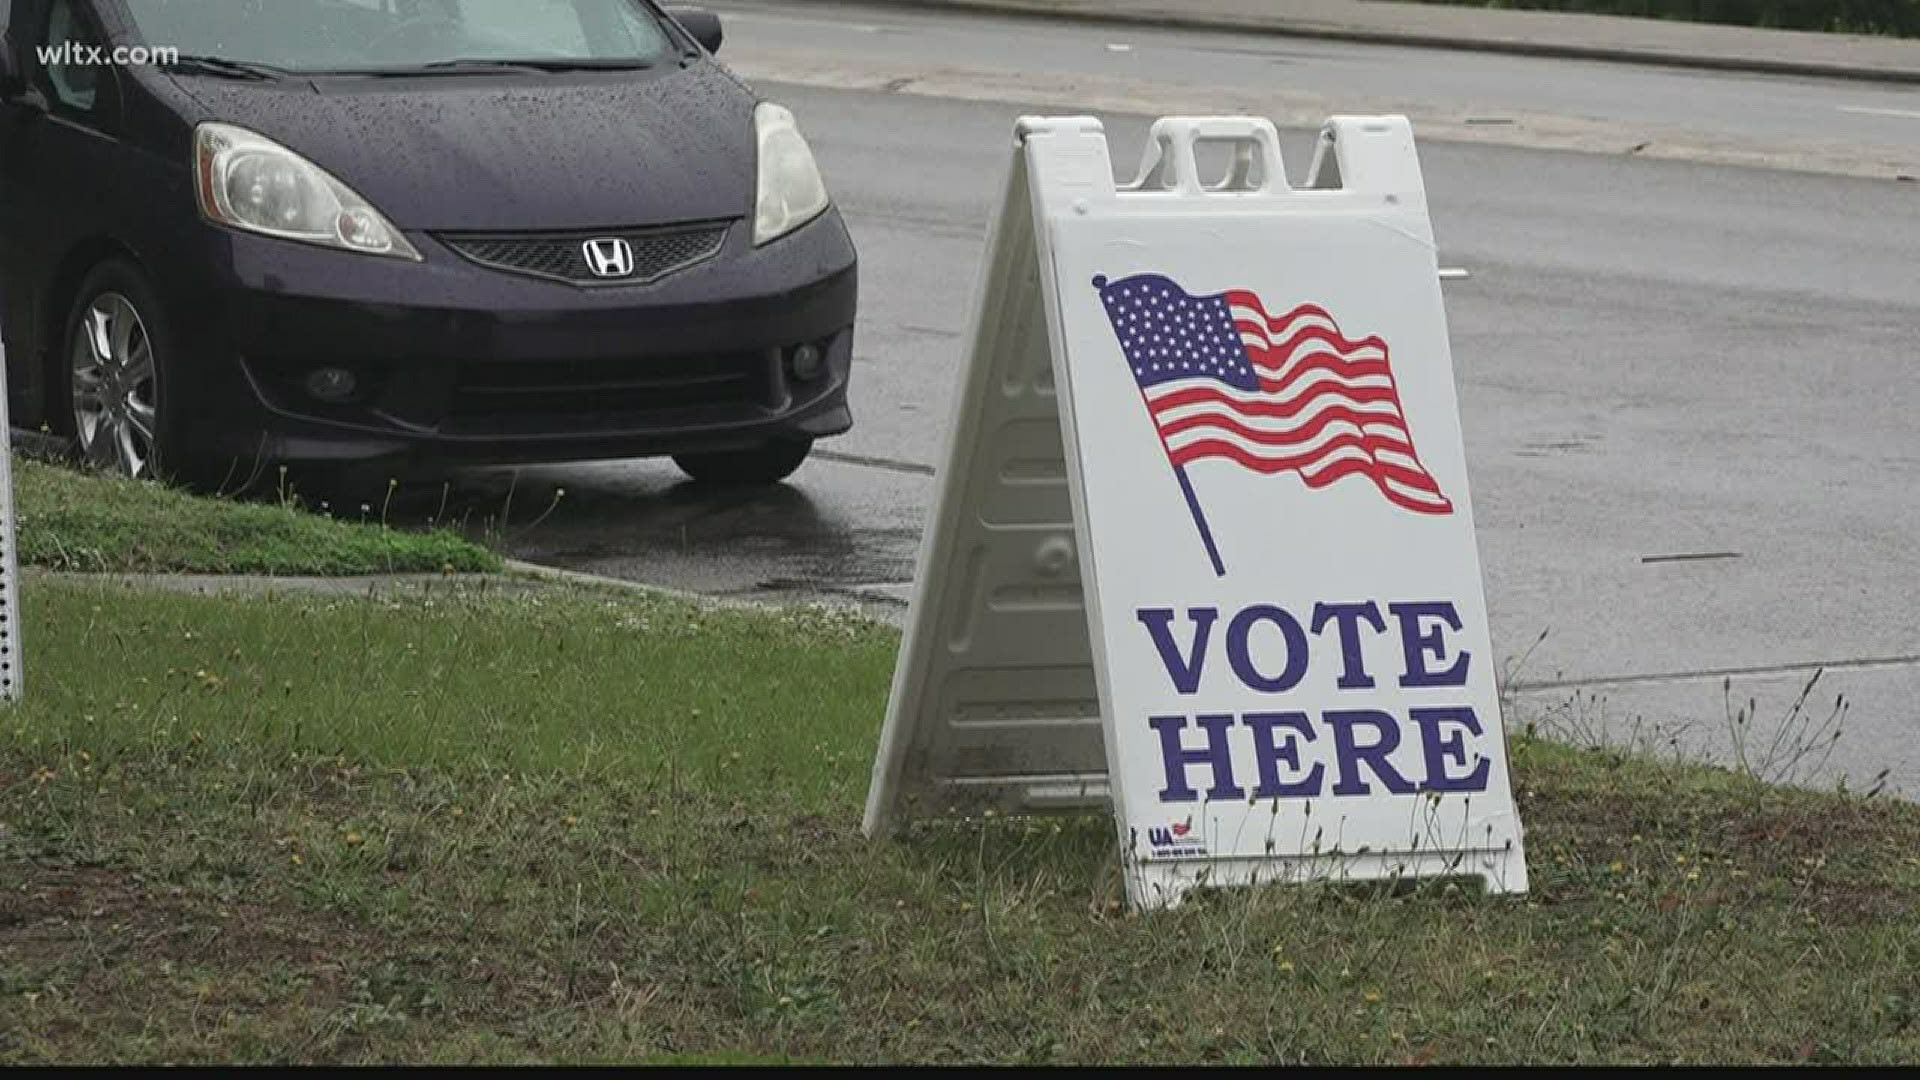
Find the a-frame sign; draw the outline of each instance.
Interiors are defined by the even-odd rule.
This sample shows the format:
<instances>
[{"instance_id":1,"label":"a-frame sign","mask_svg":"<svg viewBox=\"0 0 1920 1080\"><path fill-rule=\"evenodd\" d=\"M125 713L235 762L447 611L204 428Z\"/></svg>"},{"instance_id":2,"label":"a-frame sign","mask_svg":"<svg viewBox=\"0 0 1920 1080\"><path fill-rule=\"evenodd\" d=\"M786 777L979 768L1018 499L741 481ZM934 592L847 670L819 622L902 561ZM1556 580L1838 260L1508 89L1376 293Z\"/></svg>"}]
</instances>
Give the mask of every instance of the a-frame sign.
<instances>
[{"instance_id":1,"label":"a-frame sign","mask_svg":"<svg viewBox=\"0 0 1920 1080\"><path fill-rule=\"evenodd\" d=\"M1113 806L1131 904L1169 905L1192 887L1325 877L1478 876L1496 891L1526 890L1520 823L1512 800L1434 244L1411 129L1403 117L1335 117L1324 128L1304 188L1289 187L1274 126L1252 118L1169 118L1154 124L1138 180L1117 186L1102 126L1095 118L1023 119L990 239L972 332L866 812L868 832L956 810L1022 812ZM1223 159L1220 177L1202 178L1202 160Z\"/></svg>"}]
</instances>

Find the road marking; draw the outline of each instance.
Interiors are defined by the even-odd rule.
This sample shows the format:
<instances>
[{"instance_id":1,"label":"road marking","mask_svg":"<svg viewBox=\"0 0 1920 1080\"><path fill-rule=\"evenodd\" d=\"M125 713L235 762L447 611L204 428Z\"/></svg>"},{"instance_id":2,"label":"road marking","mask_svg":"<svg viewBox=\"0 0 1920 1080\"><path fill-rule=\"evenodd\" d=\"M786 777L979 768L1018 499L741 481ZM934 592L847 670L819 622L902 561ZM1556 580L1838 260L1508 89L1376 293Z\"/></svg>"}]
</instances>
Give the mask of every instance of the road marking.
<instances>
[{"instance_id":1,"label":"road marking","mask_svg":"<svg viewBox=\"0 0 1920 1080\"><path fill-rule=\"evenodd\" d=\"M878 33L882 28L876 24L856 23L842 23L810 17L781 14L765 11L722 8L716 10L730 23L778 23L844 31L849 30L868 33Z\"/></svg>"},{"instance_id":2,"label":"road marking","mask_svg":"<svg viewBox=\"0 0 1920 1080\"><path fill-rule=\"evenodd\" d=\"M879 469L916 475L932 476L936 474L935 467L914 462L822 450L815 450L812 456L818 459L849 465Z\"/></svg>"},{"instance_id":3,"label":"road marking","mask_svg":"<svg viewBox=\"0 0 1920 1080\"><path fill-rule=\"evenodd\" d=\"M954 338L959 337L961 332L955 329L948 329L911 323L902 323L899 328L911 333L941 338Z\"/></svg>"},{"instance_id":4,"label":"road marking","mask_svg":"<svg viewBox=\"0 0 1920 1080\"><path fill-rule=\"evenodd\" d=\"M1726 551L1712 551L1708 552L1691 552L1642 556L1640 561L1644 564L1706 560L1736 559L1741 557L1741 553Z\"/></svg>"},{"instance_id":5,"label":"road marking","mask_svg":"<svg viewBox=\"0 0 1920 1080\"><path fill-rule=\"evenodd\" d=\"M1914 110L1859 106L1836 106L1839 111L1856 114L1920 120L1920 110Z\"/></svg>"}]
</instances>

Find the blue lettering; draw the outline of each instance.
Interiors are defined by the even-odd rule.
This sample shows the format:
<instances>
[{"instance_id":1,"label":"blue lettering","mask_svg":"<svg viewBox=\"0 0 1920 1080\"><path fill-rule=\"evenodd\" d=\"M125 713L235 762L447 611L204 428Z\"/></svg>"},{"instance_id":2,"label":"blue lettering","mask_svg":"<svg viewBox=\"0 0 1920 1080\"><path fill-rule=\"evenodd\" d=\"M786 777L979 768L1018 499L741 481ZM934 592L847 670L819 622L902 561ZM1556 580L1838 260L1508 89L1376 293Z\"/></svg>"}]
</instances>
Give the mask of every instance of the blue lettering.
<instances>
[{"instance_id":1,"label":"blue lettering","mask_svg":"<svg viewBox=\"0 0 1920 1080\"><path fill-rule=\"evenodd\" d=\"M1181 657L1170 628L1175 612L1170 608L1139 609L1136 614L1151 636L1171 681L1178 693L1191 695L1196 692L1203 672L1204 659L1211 627L1218 617L1218 610L1213 608L1190 608L1186 614L1196 627L1187 657Z\"/></svg>"},{"instance_id":2,"label":"blue lettering","mask_svg":"<svg viewBox=\"0 0 1920 1080\"><path fill-rule=\"evenodd\" d=\"M1447 656L1443 627L1436 625L1423 629L1420 622L1424 618L1437 618L1454 632L1462 630L1462 622L1453 604L1447 601L1396 603L1390 604L1389 611L1399 620L1406 671L1400 681L1401 687L1462 686L1466 684L1470 654L1460 650L1454 663L1443 671L1433 671L1428 666L1428 655L1435 662L1443 662Z\"/></svg>"},{"instance_id":3,"label":"blue lettering","mask_svg":"<svg viewBox=\"0 0 1920 1080\"><path fill-rule=\"evenodd\" d=\"M1200 796L1187 782L1187 770L1190 765L1201 764L1211 766L1213 782L1207 798L1215 800L1244 798L1244 792L1234 782L1228 733L1235 721L1231 713L1196 716L1197 725L1206 733L1206 746L1192 750L1184 746L1181 734L1186 725L1186 718L1181 716L1157 716L1149 719L1149 724L1160 736L1166 783L1159 796L1162 802L1192 802Z\"/></svg>"},{"instance_id":4,"label":"blue lettering","mask_svg":"<svg viewBox=\"0 0 1920 1080\"><path fill-rule=\"evenodd\" d=\"M1391 715L1375 710L1331 710L1324 713L1324 720L1332 726L1340 780L1330 790L1335 796L1368 795L1372 790L1360 773L1360 765L1367 765L1392 794L1409 794L1416 790L1415 785L1399 773L1388 760L1388 755L1400 744L1399 726ZM1355 729L1362 725L1372 727L1377 734L1376 741L1362 747L1355 740Z\"/></svg>"},{"instance_id":5,"label":"blue lettering","mask_svg":"<svg viewBox=\"0 0 1920 1080\"><path fill-rule=\"evenodd\" d=\"M1318 635L1329 620L1337 622L1343 657L1343 672L1336 685L1342 689L1363 689L1375 687L1375 682L1366 670L1358 625L1363 618L1370 623L1376 632L1385 632L1385 624L1376 602L1369 602L1354 604L1316 603L1311 619L1311 631Z\"/></svg>"},{"instance_id":6,"label":"blue lettering","mask_svg":"<svg viewBox=\"0 0 1920 1080\"><path fill-rule=\"evenodd\" d=\"M1411 719L1421 726L1426 772L1423 790L1445 792L1486 790L1491 761L1483 755L1476 755L1479 763L1465 776L1450 776L1447 771L1449 761L1464 765L1468 759L1463 735L1458 729L1443 735L1441 726L1451 724L1464 728L1470 735L1479 736L1484 731L1472 707L1431 707L1410 709Z\"/></svg>"},{"instance_id":7,"label":"blue lettering","mask_svg":"<svg viewBox=\"0 0 1920 1080\"><path fill-rule=\"evenodd\" d=\"M1291 689L1299 683L1306 673L1308 658L1308 648L1304 632L1297 621L1283 609L1272 605L1257 605L1243 610L1236 615L1228 629L1228 658L1236 674L1247 688L1263 692L1283 692ZM1286 649L1286 665L1278 676L1268 677L1256 668L1251 657L1250 637L1253 626L1263 621L1271 623L1281 631Z\"/></svg>"},{"instance_id":8,"label":"blue lettering","mask_svg":"<svg viewBox=\"0 0 1920 1080\"><path fill-rule=\"evenodd\" d=\"M1317 797L1320 793L1325 770L1324 765L1316 762L1300 780L1284 781L1280 778L1278 765L1283 762L1296 774L1301 771L1300 743L1314 740L1315 736L1305 713L1297 711L1248 713L1243 718L1244 723L1252 729L1256 764L1259 772L1259 784L1253 794L1257 798ZM1283 728L1288 728L1284 743L1276 743L1276 733Z\"/></svg>"}]
</instances>

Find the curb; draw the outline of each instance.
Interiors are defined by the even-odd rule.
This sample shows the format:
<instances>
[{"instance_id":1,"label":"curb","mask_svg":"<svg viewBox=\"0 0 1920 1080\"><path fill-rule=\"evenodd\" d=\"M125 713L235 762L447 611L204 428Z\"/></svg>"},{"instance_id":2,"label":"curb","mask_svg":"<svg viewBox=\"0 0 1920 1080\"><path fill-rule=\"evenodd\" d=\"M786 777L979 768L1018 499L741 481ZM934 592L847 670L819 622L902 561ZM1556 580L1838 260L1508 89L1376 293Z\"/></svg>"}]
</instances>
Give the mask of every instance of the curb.
<instances>
[{"instance_id":1,"label":"curb","mask_svg":"<svg viewBox=\"0 0 1920 1080\"><path fill-rule=\"evenodd\" d=\"M46 461L55 462L66 460L70 454L70 442L66 438L35 430L10 426L9 435L11 445L14 450L27 456Z\"/></svg>"},{"instance_id":2,"label":"curb","mask_svg":"<svg viewBox=\"0 0 1920 1080\"><path fill-rule=\"evenodd\" d=\"M554 583L604 589L671 599L703 607L774 612L792 607L775 599L718 595L558 568L512 559L503 559L505 573ZM879 598L847 593L843 599L812 601L831 607L847 607L876 622L887 623L887 618L874 612L876 608L887 611L905 611L906 605Z\"/></svg>"},{"instance_id":3,"label":"curb","mask_svg":"<svg viewBox=\"0 0 1920 1080\"><path fill-rule=\"evenodd\" d=\"M1589 60L1675 68L1914 85L1920 85L1920 69L1870 68L1834 63L1676 53L1625 47L1597 46L1305 24L1198 13L1177 15L1120 11L1065 11L1019 0L864 0L877 6L942 11L973 11L1058 22L1240 32L1293 38L1479 52L1531 57Z\"/></svg>"},{"instance_id":4,"label":"curb","mask_svg":"<svg viewBox=\"0 0 1920 1080\"><path fill-rule=\"evenodd\" d=\"M187 591L198 585L219 589L224 582L233 591L266 593L277 590L307 594L369 595L362 587L375 591L385 588L488 587L565 585L663 597L706 606L771 607L756 602L715 596L503 558L501 572L442 575L425 572L417 573L344 575L336 577L315 575L229 574L166 571L71 571L24 565L20 570L24 579L44 578Z\"/></svg>"},{"instance_id":5,"label":"curb","mask_svg":"<svg viewBox=\"0 0 1920 1080\"><path fill-rule=\"evenodd\" d=\"M354 598L373 596L385 590L415 589L429 593L436 589L532 588L531 582L502 573L471 572L446 575L428 572L404 573L378 573L334 576L285 574L227 573L187 571L76 571L29 565L20 568L22 578L114 585L196 595L329 595Z\"/></svg>"},{"instance_id":6,"label":"curb","mask_svg":"<svg viewBox=\"0 0 1920 1080\"><path fill-rule=\"evenodd\" d=\"M556 583L598 588L663 597L700 605L745 608L758 608L772 606L749 600L719 596L579 571L569 570L513 559L503 559L502 566L510 574Z\"/></svg>"}]
</instances>

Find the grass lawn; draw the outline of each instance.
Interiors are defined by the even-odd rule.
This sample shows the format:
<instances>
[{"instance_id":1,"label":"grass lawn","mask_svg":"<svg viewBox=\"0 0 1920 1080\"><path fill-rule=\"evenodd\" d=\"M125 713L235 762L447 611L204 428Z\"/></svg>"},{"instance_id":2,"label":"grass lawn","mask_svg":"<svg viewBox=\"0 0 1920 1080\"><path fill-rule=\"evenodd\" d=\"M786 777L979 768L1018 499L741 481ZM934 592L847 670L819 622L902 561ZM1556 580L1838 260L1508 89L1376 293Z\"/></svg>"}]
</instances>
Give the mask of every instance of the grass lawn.
<instances>
[{"instance_id":1,"label":"grass lawn","mask_svg":"<svg viewBox=\"0 0 1920 1080\"><path fill-rule=\"evenodd\" d=\"M1124 914L1110 827L1098 819L952 821L890 843L862 839L857 825L897 641L891 631L830 613L721 612L591 593L395 601L159 595L45 578L26 590L27 701L0 725L0 1060L1185 1062L1810 1061L1914 1062L1920 1050L1920 808L1896 801L1764 787L1744 777L1516 737L1513 754L1536 891L1526 898L1488 898L1440 885L1398 893L1323 886L1218 893L1171 913Z\"/></svg>"},{"instance_id":2,"label":"grass lawn","mask_svg":"<svg viewBox=\"0 0 1920 1080\"><path fill-rule=\"evenodd\" d=\"M498 556L449 531L405 532L365 523L338 521L285 505L199 496L161 485L89 473L15 456L14 475L20 563L57 569L90 572L159 571L309 575L348 575L393 572L488 571L501 568Z\"/></svg>"}]
</instances>

